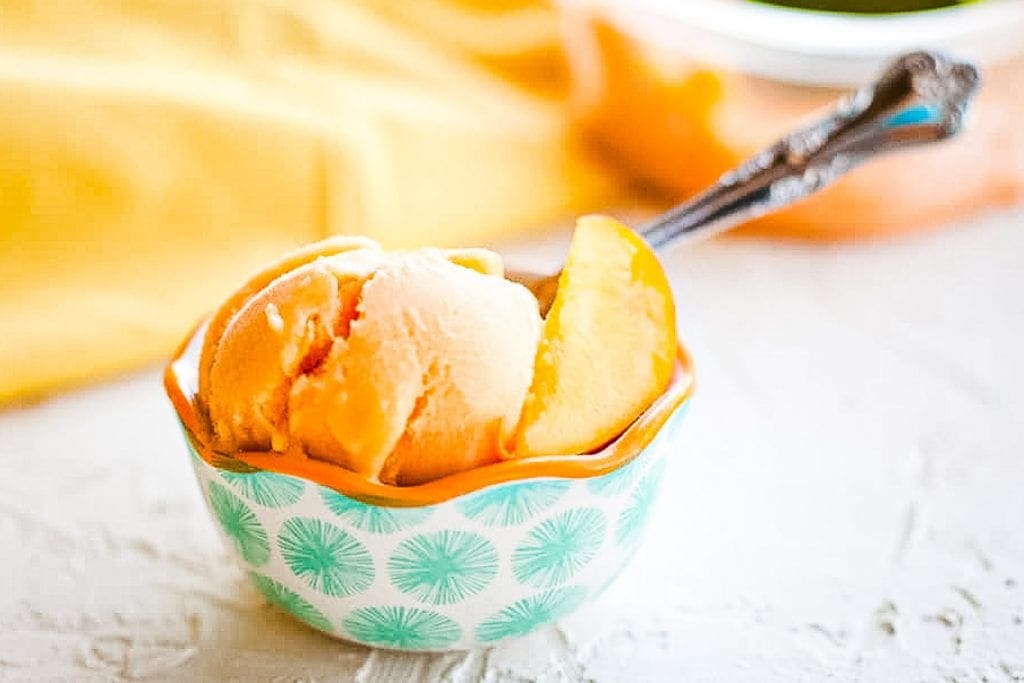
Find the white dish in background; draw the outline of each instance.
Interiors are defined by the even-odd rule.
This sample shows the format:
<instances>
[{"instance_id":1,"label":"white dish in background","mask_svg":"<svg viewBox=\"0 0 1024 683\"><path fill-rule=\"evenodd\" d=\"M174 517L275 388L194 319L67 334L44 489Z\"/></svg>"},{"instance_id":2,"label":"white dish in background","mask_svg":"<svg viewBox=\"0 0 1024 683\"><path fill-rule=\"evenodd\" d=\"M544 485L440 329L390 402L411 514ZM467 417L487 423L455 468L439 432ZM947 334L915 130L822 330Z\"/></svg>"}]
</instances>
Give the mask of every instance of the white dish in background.
<instances>
[{"instance_id":1,"label":"white dish in background","mask_svg":"<svg viewBox=\"0 0 1024 683\"><path fill-rule=\"evenodd\" d=\"M956 7L888 15L861 15L821 12L760 4L745 0L562 0L566 8L597 8L618 28L656 47L718 67L779 80L810 85L847 87L860 84L876 76L881 65L895 54L922 47L945 49L984 65L996 64L1024 55L1024 0L986 0Z\"/></svg>"}]
</instances>

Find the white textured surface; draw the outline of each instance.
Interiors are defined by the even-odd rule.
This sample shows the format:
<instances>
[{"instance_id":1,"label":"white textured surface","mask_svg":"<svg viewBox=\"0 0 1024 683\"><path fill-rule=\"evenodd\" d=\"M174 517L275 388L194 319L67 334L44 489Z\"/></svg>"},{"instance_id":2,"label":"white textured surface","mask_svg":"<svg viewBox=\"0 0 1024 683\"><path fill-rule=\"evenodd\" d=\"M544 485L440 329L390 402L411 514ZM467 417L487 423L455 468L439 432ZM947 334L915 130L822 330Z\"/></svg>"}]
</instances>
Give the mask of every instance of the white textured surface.
<instances>
[{"instance_id":1,"label":"white textured surface","mask_svg":"<svg viewBox=\"0 0 1024 683\"><path fill-rule=\"evenodd\" d=\"M489 652L406 657L347 645L313 633L265 606L227 559L201 503L155 370L34 406L0 412L0 680L251 680L652 681L937 680L1024 681L1024 262L1024 213L1017 210L944 233L873 246L813 248L721 241L680 251L668 258L683 305L682 327L696 354L701 385L646 543L631 567L602 599L556 628Z\"/></svg>"}]
</instances>

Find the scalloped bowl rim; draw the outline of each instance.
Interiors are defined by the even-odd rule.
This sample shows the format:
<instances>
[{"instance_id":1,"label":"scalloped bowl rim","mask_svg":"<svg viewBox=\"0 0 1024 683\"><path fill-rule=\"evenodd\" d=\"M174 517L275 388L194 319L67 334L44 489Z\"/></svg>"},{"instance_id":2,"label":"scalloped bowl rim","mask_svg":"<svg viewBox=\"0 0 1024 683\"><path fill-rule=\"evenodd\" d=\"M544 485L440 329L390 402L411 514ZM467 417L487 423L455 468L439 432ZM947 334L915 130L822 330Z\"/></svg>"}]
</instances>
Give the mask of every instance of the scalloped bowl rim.
<instances>
[{"instance_id":1,"label":"scalloped bowl rim","mask_svg":"<svg viewBox=\"0 0 1024 683\"><path fill-rule=\"evenodd\" d=\"M201 458L214 468L232 471L267 471L291 476L333 489L349 497L368 504L390 507L411 507L433 505L473 493L496 484L545 478L566 478L579 479L603 476L631 462L647 448L673 414L689 401L695 387L692 359L686 347L678 343L676 370L668 388L629 426L615 439L595 453L528 457L508 460L460 472L414 486L396 486L374 482L334 464L310 458L301 453L249 452L226 454L216 452L208 444L208 429L195 408L194 399L197 392L199 356L208 321L202 321L173 356L164 373L164 387L188 438Z\"/></svg>"}]
</instances>

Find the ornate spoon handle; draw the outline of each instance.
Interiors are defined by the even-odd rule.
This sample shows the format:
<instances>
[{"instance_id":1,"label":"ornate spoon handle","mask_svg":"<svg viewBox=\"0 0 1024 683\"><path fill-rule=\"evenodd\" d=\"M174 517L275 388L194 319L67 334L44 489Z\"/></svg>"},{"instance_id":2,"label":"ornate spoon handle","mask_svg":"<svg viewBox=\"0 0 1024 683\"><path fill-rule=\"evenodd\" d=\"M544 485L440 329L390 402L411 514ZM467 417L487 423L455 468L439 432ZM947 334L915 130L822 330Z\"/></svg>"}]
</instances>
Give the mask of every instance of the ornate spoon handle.
<instances>
[{"instance_id":1,"label":"ornate spoon handle","mask_svg":"<svg viewBox=\"0 0 1024 683\"><path fill-rule=\"evenodd\" d=\"M690 236L714 234L766 213L787 206L827 186L849 170L876 155L935 142L956 135L961 129L965 111L981 80L976 66L936 52L922 51L899 56L875 82L844 97L832 113L806 127L794 131L737 168L723 175L715 186L659 217L640 231L653 247L660 248Z\"/></svg>"}]
</instances>

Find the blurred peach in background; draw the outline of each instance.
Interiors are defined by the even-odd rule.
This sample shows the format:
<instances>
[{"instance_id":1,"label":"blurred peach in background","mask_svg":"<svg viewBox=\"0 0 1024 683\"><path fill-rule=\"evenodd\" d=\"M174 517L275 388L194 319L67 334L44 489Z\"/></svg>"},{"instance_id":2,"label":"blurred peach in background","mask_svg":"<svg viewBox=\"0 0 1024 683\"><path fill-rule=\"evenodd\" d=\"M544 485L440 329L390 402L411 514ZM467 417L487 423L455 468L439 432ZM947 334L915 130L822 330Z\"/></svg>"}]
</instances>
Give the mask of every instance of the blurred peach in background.
<instances>
[{"instance_id":1,"label":"blurred peach in background","mask_svg":"<svg viewBox=\"0 0 1024 683\"><path fill-rule=\"evenodd\" d=\"M656 0L564 0L566 45L573 73L573 112L585 131L616 163L617 168L642 182L666 200L680 200L710 185L721 175L792 129L797 122L833 103L856 86L870 81L889 57L920 46L948 48L981 64L986 84L973 108L968 133L941 148L919 150L871 162L802 204L757 220L739 231L748 234L830 240L873 237L933 227L988 206L1011 204L1024 198L1024 132L1017 123L1024 112L1020 93L1024 88L1024 3L995 0L945 10L876 16L801 11L734 0L673 3ZM784 3L811 6L886 5L877 3L824 1Z\"/></svg>"}]
</instances>

